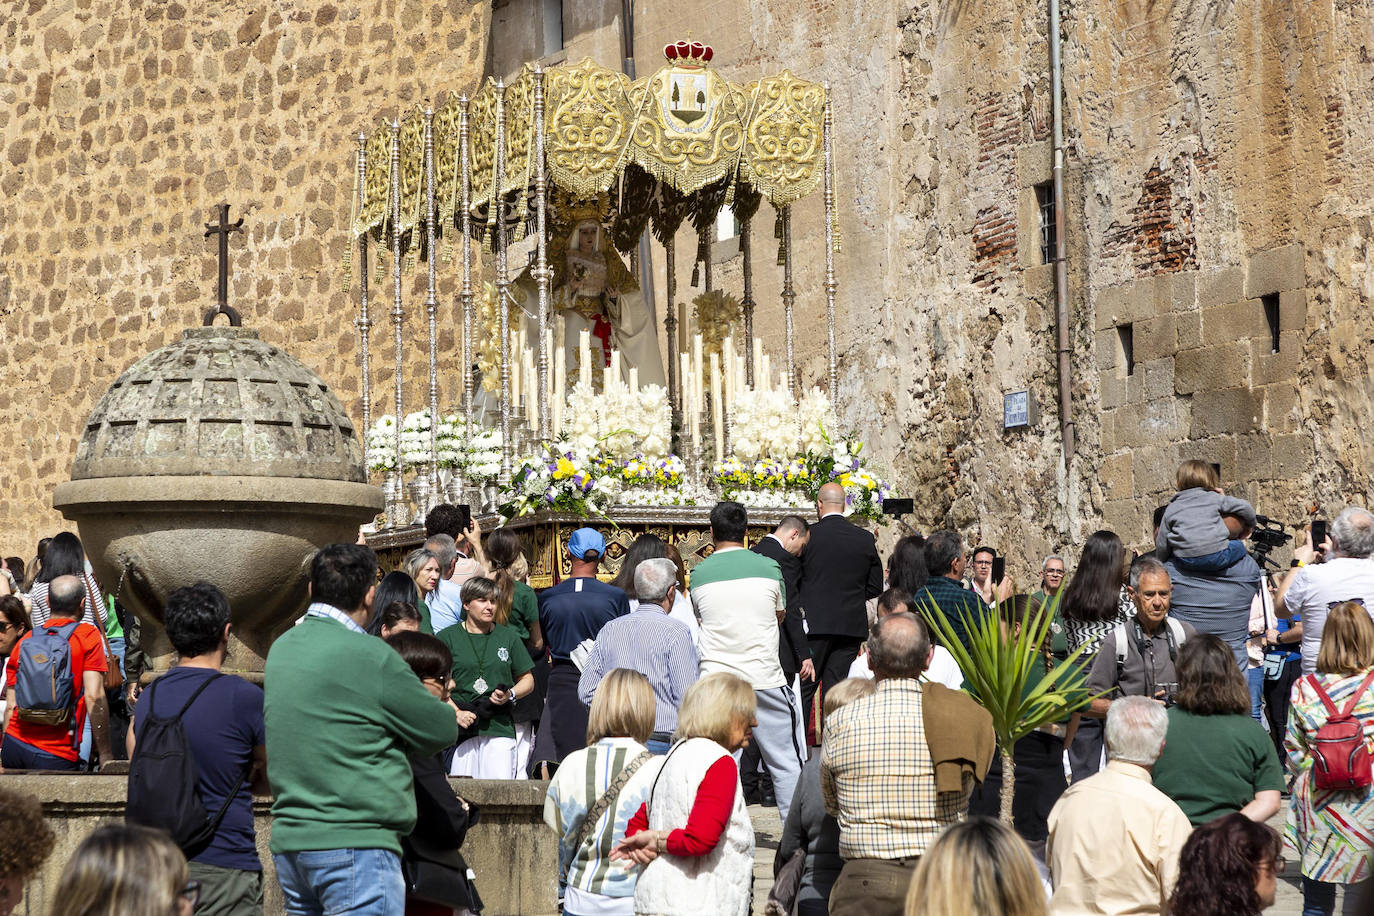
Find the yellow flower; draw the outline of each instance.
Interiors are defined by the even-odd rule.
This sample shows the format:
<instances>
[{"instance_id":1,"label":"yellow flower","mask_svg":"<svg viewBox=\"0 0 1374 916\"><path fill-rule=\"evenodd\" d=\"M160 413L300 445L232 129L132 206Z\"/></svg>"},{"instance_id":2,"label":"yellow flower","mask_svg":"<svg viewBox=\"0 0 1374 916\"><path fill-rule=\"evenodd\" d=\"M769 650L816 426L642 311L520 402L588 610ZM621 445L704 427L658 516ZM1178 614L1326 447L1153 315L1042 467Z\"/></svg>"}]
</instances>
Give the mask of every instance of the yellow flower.
<instances>
[{"instance_id":1,"label":"yellow flower","mask_svg":"<svg viewBox=\"0 0 1374 916\"><path fill-rule=\"evenodd\" d=\"M849 487L851 484L851 475L848 473L844 473L839 477L839 482L842 487Z\"/></svg>"},{"instance_id":2,"label":"yellow flower","mask_svg":"<svg viewBox=\"0 0 1374 916\"><path fill-rule=\"evenodd\" d=\"M571 477L577 472L573 462L565 457L560 457L557 461L553 475L553 479L558 480L566 479Z\"/></svg>"}]
</instances>

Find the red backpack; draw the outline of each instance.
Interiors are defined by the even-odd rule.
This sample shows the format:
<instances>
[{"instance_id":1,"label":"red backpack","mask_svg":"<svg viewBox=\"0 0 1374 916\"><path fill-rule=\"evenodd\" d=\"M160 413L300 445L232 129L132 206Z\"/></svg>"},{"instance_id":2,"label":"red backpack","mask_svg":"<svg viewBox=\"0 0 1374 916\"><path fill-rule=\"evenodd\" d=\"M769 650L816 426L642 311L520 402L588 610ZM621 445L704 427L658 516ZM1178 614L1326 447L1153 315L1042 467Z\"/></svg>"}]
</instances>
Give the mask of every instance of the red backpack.
<instances>
[{"instance_id":1,"label":"red backpack","mask_svg":"<svg viewBox=\"0 0 1374 916\"><path fill-rule=\"evenodd\" d=\"M1341 711L1337 709L1315 675L1308 675L1307 679L1328 711L1327 721L1318 729L1311 742L1314 764L1313 775L1318 790L1339 791L1363 790L1374 784L1374 778L1371 774L1371 756L1364 740L1364 723L1353 715L1354 708L1374 682L1374 671L1372 669Z\"/></svg>"}]
</instances>

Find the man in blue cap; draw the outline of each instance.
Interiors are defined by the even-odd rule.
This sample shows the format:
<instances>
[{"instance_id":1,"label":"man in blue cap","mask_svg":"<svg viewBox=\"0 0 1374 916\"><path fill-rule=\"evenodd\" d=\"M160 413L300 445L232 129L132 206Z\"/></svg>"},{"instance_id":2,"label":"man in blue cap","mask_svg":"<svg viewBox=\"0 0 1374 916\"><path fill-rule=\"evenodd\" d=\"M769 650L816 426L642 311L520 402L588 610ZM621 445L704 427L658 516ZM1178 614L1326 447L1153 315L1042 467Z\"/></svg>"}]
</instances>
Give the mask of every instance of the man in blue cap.
<instances>
[{"instance_id":1,"label":"man in blue cap","mask_svg":"<svg viewBox=\"0 0 1374 916\"><path fill-rule=\"evenodd\" d=\"M620 589L597 580L597 569L607 548L602 536L596 529L583 527L572 532L568 548L571 565L570 577L539 594L540 625L550 652L551 667L541 728L532 757L535 764L560 761L573 751L584 747L589 711L578 699L578 685L582 665L604 623L630 612L627 595Z\"/></svg>"}]
</instances>

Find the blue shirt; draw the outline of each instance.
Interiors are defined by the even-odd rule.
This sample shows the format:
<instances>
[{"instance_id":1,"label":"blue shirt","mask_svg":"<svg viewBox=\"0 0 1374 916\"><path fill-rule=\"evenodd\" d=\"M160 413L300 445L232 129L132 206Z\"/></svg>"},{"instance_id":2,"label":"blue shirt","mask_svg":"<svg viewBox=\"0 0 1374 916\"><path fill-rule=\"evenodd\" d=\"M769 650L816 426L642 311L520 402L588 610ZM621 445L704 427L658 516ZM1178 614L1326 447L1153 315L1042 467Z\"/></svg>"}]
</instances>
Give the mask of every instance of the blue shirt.
<instances>
[{"instance_id":1,"label":"blue shirt","mask_svg":"<svg viewBox=\"0 0 1374 916\"><path fill-rule=\"evenodd\" d=\"M677 712L687 688L698 679L698 657L687 626L671 618L658 606L641 604L633 613L607 622L596 638L595 645L584 666L578 685L579 700L589 708L600 681L614 668L626 668L640 672L649 680L656 699L655 732L672 733L677 725Z\"/></svg>"},{"instance_id":2,"label":"blue shirt","mask_svg":"<svg viewBox=\"0 0 1374 916\"><path fill-rule=\"evenodd\" d=\"M460 622L463 616L463 610L461 596L461 585L449 580L441 579L437 582L435 590L426 597L426 602L429 608L431 625L435 634Z\"/></svg>"},{"instance_id":3,"label":"blue shirt","mask_svg":"<svg viewBox=\"0 0 1374 916\"><path fill-rule=\"evenodd\" d=\"M262 689L237 676L225 675L206 687L181 719L195 762L201 800L210 817L214 817L236 784L240 786L209 846L191 861L229 869L261 871L255 840L250 779L254 747L265 745L264 696ZM139 698L135 716L135 737L140 740L149 717L174 717L198 687L220 673L208 668L174 667L157 679Z\"/></svg>"},{"instance_id":4,"label":"blue shirt","mask_svg":"<svg viewBox=\"0 0 1374 916\"><path fill-rule=\"evenodd\" d=\"M932 576L914 597L918 608L928 618L931 613L929 607L932 603L942 611L959 640L967 647L969 643L965 618L971 623L990 613L989 609L977 594L946 576ZM940 634L932 629L932 635L940 642Z\"/></svg>"},{"instance_id":5,"label":"blue shirt","mask_svg":"<svg viewBox=\"0 0 1374 916\"><path fill-rule=\"evenodd\" d=\"M540 593L538 597L540 626L552 658L557 661L568 661L571 653L583 640L596 638L602 627L611 620L629 613L628 598L621 589L601 582L592 576L568 579Z\"/></svg>"},{"instance_id":6,"label":"blue shirt","mask_svg":"<svg viewBox=\"0 0 1374 916\"><path fill-rule=\"evenodd\" d=\"M1301 658L1301 642L1289 644L1281 644L1267 649L1266 655L1279 657L1285 662ZM1301 621L1301 614L1294 613L1290 619L1276 618L1276 629L1279 634L1286 632Z\"/></svg>"}]
</instances>

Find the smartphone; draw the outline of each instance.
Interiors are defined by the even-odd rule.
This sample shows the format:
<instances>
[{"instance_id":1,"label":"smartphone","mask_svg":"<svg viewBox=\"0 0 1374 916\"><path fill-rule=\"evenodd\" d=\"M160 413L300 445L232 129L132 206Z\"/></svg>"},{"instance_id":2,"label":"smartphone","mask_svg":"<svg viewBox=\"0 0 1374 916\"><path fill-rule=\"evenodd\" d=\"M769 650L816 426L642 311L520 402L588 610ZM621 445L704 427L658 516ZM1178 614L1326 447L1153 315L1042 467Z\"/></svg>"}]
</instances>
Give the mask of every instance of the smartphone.
<instances>
[{"instance_id":1,"label":"smartphone","mask_svg":"<svg viewBox=\"0 0 1374 916\"><path fill-rule=\"evenodd\" d=\"M456 507L459 511L460 531L468 531L472 526L472 516L470 504L460 504Z\"/></svg>"},{"instance_id":2,"label":"smartphone","mask_svg":"<svg viewBox=\"0 0 1374 916\"><path fill-rule=\"evenodd\" d=\"M1000 584L1005 577L1006 561L1005 557L1001 556L995 556L993 560L991 579L994 584Z\"/></svg>"},{"instance_id":3,"label":"smartphone","mask_svg":"<svg viewBox=\"0 0 1374 916\"><path fill-rule=\"evenodd\" d=\"M884 515L895 516L905 515L914 513L914 498L889 498L882 500L882 512Z\"/></svg>"},{"instance_id":4,"label":"smartphone","mask_svg":"<svg viewBox=\"0 0 1374 916\"><path fill-rule=\"evenodd\" d=\"M1311 522L1311 543L1314 549L1320 550L1327 537L1327 520L1315 520Z\"/></svg>"}]
</instances>

